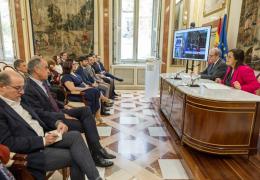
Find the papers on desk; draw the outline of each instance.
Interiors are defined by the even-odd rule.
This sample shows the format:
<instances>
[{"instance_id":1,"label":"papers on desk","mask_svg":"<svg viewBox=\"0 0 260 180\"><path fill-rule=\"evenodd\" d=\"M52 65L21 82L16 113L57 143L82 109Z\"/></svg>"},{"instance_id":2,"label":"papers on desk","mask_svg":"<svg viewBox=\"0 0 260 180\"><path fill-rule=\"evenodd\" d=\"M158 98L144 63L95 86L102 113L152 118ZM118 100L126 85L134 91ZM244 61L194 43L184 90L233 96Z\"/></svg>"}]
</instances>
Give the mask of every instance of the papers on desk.
<instances>
[{"instance_id":1,"label":"papers on desk","mask_svg":"<svg viewBox=\"0 0 260 180\"><path fill-rule=\"evenodd\" d=\"M223 90L231 89L231 88L222 84L214 83L202 83L200 84L208 89L211 89L218 90L216 89Z\"/></svg>"}]
</instances>

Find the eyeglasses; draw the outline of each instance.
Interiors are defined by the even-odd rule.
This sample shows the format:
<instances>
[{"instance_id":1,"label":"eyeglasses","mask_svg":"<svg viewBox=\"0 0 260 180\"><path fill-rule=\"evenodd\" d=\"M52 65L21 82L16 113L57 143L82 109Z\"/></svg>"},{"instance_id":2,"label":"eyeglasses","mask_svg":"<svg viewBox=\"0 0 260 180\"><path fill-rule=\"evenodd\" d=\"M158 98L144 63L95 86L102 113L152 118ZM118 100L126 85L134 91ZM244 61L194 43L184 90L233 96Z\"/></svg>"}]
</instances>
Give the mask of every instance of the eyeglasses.
<instances>
[{"instance_id":1,"label":"eyeglasses","mask_svg":"<svg viewBox=\"0 0 260 180\"><path fill-rule=\"evenodd\" d=\"M11 87L19 92L25 91L24 90L24 86L13 86L9 85L7 86Z\"/></svg>"}]
</instances>

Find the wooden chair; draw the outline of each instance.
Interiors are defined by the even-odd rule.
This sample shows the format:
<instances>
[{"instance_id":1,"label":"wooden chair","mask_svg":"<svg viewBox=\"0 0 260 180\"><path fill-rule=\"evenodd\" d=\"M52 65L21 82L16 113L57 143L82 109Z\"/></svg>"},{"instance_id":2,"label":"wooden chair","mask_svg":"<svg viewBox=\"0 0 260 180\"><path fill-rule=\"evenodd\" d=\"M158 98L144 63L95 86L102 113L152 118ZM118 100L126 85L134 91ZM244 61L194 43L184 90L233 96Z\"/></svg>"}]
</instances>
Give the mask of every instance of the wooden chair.
<instances>
[{"instance_id":1,"label":"wooden chair","mask_svg":"<svg viewBox=\"0 0 260 180\"><path fill-rule=\"evenodd\" d=\"M4 71L5 70L10 69L16 71L17 71L15 68L9 65L5 65L2 70Z\"/></svg>"},{"instance_id":2,"label":"wooden chair","mask_svg":"<svg viewBox=\"0 0 260 180\"><path fill-rule=\"evenodd\" d=\"M8 65L6 63L1 61L0 64L0 72L3 71L4 66Z\"/></svg>"},{"instance_id":3,"label":"wooden chair","mask_svg":"<svg viewBox=\"0 0 260 180\"><path fill-rule=\"evenodd\" d=\"M17 180L35 180L35 179L27 169L26 167L27 163L27 155L25 154L15 154L12 159L11 161L13 161L10 167L9 168L11 172L12 172L16 179ZM61 171L62 171L63 180L67 180L69 177L69 167L67 167L60 170ZM47 172L46 175L45 179L47 180L50 179L55 172L56 171L49 171L51 172Z\"/></svg>"},{"instance_id":4,"label":"wooden chair","mask_svg":"<svg viewBox=\"0 0 260 180\"><path fill-rule=\"evenodd\" d=\"M73 108L82 107L86 106L87 104L87 102L84 96L84 92L76 91L71 91L73 92L67 91L67 89L63 86L60 87L63 89L63 90L65 98L65 105L67 105ZM75 95L81 97L82 101L80 102L73 101L69 101L68 98L69 95Z\"/></svg>"}]
</instances>

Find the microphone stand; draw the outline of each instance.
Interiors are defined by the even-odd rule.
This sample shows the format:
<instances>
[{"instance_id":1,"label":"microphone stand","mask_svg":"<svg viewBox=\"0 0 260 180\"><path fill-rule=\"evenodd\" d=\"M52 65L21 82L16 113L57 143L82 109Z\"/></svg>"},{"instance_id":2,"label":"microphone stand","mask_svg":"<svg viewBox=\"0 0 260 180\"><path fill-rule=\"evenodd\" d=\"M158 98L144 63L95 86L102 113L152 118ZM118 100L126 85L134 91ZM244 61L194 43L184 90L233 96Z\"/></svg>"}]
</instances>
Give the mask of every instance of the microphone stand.
<instances>
[{"instance_id":1,"label":"microphone stand","mask_svg":"<svg viewBox=\"0 0 260 180\"><path fill-rule=\"evenodd\" d=\"M181 71L176 73L176 74L174 78L174 80L182 80L182 78L180 77L178 77L181 73L186 71L187 70L183 70Z\"/></svg>"},{"instance_id":2,"label":"microphone stand","mask_svg":"<svg viewBox=\"0 0 260 180\"><path fill-rule=\"evenodd\" d=\"M193 80L191 76L191 84L187 85L190 87L200 87L199 84L195 84L195 81L198 79L200 79L200 77L198 77L194 79Z\"/></svg>"}]
</instances>

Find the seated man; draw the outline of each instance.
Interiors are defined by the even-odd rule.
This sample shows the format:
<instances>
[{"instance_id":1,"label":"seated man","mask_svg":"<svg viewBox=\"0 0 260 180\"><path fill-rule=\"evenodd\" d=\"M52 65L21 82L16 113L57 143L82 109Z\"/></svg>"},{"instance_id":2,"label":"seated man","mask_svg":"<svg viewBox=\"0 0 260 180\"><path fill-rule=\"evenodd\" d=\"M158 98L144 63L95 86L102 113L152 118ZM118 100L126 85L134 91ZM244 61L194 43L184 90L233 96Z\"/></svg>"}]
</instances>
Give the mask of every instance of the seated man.
<instances>
[{"instance_id":1,"label":"seated man","mask_svg":"<svg viewBox=\"0 0 260 180\"><path fill-rule=\"evenodd\" d=\"M28 76L28 73L26 61L19 59L18 59L14 61L14 65L13 63L15 69L25 78L29 77Z\"/></svg>"},{"instance_id":2,"label":"seated man","mask_svg":"<svg viewBox=\"0 0 260 180\"><path fill-rule=\"evenodd\" d=\"M96 74L101 74L107 77L109 77L118 81L122 82L123 80L123 79L116 77L115 76L111 74L106 71L103 64L102 64L100 56L94 55L95 56L93 65L92 66L92 67L95 71Z\"/></svg>"},{"instance_id":3,"label":"seated man","mask_svg":"<svg viewBox=\"0 0 260 180\"><path fill-rule=\"evenodd\" d=\"M76 108L70 109L64 109L64 105L60 103L58 104L52 96L48 87L46 83L48 76L48 66L47 62L43 59L39 57L35 56L29 61L28 66L28 71L30 75L25 86L24 94L22 97L22 101L31 105L35 112L39 115L41 119L48 119L54 121L60 120L66 124L69 128L69 130L76 130L85 133L88 145L92 154L92 156L97 166L105 167L112 166L113 162L104 159L112 159L116 156L107 153L107 151L103 148L99 142L100 139L98 133L95 120L93 116L89 107Z\"/></svg>"},{"instance_id":4,"label":"seated man","mask_svg":"<svg viewBox=\"0 0 260 180\"><path fill-rule=\"evenodd\" d=\"M85 179L85 175L87 175L88 179L94 180L101 179L97 169L88 149L80 133L76 131L67 132L67 126L60 121L53 121L50 119L40 119L38 115L32 110L32 108L20 101L21 97L24 92L24 78L16 72L12 71L5 71L0 73L0 144L6 145L13 152L20 153L24 153L28 155L27 160L27 167L28 169L36 179L44 180L46 170L47 171L51 171L69 166L71 167L71 180L81 180ZM56 133L47 133L48 131L56 129L62 136L62 140L55 142L58 137Z\"/></svg>"},{"instance_id":5,"label":"seated man","mask_svg":"<svg viewBox=\"0 0 260 180\"><path fill-rule=\"evenodd\" d=\"M204 79L209 79L215 81L216 78L223 78L226 72L227 66L224 61L220 59L221 53L221 52L218 48L214 48L209 51L209 64L207 68L202 72L201 73L201 78Z\"/></svg>"},{"instance_id":6,"label":"seated man","mask_svg":"<svg viewBox=\"0 0 260 180\"><path fill-rule=\"evenodd\" d=\"M113 79L109 77L107 77L102 74L96 74L94 69L92 67L93 63L94 65L95 60L95 56L94 54L90 54L88 57L88 60L89 64L86 68L85 71L89 71L87 72L90 73L91 77L92 77L97 81L102 81L108 84L110 84L110 97L108 98L114 99L116 95L117 96L118 96L115 92L115 90L114 79Z\"/></svg>"},{"instance_id":7,"label":"seated man","mask_svg":"<svg viewBox=\"0 0 260 180\"><path fill-rule=\"evenodd\" d=\"M88 56L80 56L78 59L79 63L80 63L76 71L77 74L80 75L80 76L85 84L87 84L93 87L96 87L101 90L104 95L104 96L109 97L110 85L106 83L98 83L92 78L88 72L88 71L83 70L89 65Z\"/></svg>"}]
</instances>

